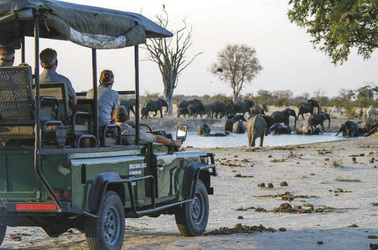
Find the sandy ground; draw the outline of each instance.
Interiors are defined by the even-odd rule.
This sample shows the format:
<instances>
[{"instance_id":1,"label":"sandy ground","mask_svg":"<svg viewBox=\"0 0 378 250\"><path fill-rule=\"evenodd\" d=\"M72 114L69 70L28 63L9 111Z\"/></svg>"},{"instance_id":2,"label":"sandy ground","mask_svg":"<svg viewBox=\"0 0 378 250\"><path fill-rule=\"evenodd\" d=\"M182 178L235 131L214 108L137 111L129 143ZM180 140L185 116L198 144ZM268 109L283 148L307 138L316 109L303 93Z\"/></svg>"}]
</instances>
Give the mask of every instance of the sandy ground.
<instances>
[{"instance_id":1,"label":"sandy ground","mask_svg":"<svg viewBox=\"0 0 378 250\"><path fill-rule=\"evenodd\" d=\"M217 177L211 178L215 194L210 196L210 217L205 235L193 238L181 236L176 228L174 216L166 215L155 218L126 219L126 230L124 249L370 249L378 244L378 134L371 137L353 140L282 147L244 148L210 148L201 150L215 153L218 173ZM2 247L6 249L87 249L84 234L74 229L56 238L50 238L40 228L9 228ZM187 148L187 151L199 150L195 148ZM260 187L263 183L266 187Z\"/></svg>"}]
</instances>

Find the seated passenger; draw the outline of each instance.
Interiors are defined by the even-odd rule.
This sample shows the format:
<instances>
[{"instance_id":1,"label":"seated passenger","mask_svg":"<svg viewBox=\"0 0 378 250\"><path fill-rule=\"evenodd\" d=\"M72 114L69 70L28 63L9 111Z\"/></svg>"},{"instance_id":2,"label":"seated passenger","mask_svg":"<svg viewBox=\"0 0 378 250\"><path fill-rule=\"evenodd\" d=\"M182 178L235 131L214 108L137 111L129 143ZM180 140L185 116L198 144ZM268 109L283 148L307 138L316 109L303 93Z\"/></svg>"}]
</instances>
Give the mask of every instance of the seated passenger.
<instances>
[{"instance_id":1,"label":"seated passenger","mask_svg":"<svg viewBox=\"0 0 378 250\"><path fill-rule=\"evenodd\" d=\"M114 75L112 71L108 70L102 70L99 80L100 84L97 89L98 91L98 95L99 117L99 126L102 127L109 124L113 123L113 116L115 111L118 106L119 99L119 95L117 91L113 90L112 89L114 81ZM94 99L94 90L92 89L87 92L86 99Z\"/></svg>"},{"instance_id":2,"label":"seated passenger","mask_svg":"<svg viewBox=\"0 0 378 250\"><path fill-rule=\"evenodd\" d=\"M122 137L125 137L127 145L135 145L135 129L131 127L128 123L129 119L129 115L127 110L122 106L121 106L117 108L117 109L114 116L115 119L117 124L119 125L121 129ZM177 147L181 147L182 143L181 141L176 141L165 137L160 135L155 135L151 133L146 133L142 130L139 130L140 144L147 144L152 142L156 142L161 143L167 145L173 145Z\"/></svg>"},{"instance_id":3,"label":"seated passenger","mask_svg":"<svg viewBox=\"0 0 378 250\"><path fill-rule=\"evenodd\" d=\"M6 46L1 46L0 49L0 67L5 66L13 66L15 57L15 51L12 47Z\"/></svg>"},{"instance_id":4,"label":"seated passenger","mask_svg":"<svg viewBox=\"0 0 378 250\"><path fill-rule=\"evenodd\" d=\"M58 64L57 56L57 52L53 49L49 48L45 48L40 54L40 63L43 69L44 69L42 73L40 75L40 84L50 83L57 82L62 82L66 83L68 91L68 94L72 105L76 105L77 103L76 94L71 82L68 78L64 76L57 73L56 71ZM68 116L72 116L72 111L70 108L68 111ZM62 107L59 108L62 109ZM63 112L60 113L63 114Z\"/></svg>"}]
</instances>

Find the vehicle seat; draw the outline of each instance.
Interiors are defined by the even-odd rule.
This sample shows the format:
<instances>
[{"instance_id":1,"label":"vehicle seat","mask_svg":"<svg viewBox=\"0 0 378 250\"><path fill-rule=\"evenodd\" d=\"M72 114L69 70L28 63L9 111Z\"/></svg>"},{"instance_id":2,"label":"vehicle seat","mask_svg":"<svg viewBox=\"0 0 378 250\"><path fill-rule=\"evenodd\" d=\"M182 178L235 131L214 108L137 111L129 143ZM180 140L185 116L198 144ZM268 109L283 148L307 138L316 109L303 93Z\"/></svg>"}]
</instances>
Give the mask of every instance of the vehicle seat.
<instances>
[{"instance_id":1,"label":"vehicle seat","mask_svg":"<svg viewBox=\"0 0 378 250\"><path fill-rule=\"evenodd\" d=\"M67 131L67 144L71 145L74 147L80 147L82 141L85 137L91 141L90 145L96 145L97 141L94 135L92 134L93 130L93 124L90 112L79 111L75 112L71 115L69 114L72 112L69 106L69 102L68 89L66 83L62 82L53 82L51 83L44 83L40 84L40 97L45 99L50 98L56 98L59 103L58 108L56 111L56 117L64 123ZM42 111L42 104L41 109Z\"/></svg>"},{"instance_id":2,"label":"vehicle seat","mask_svg":"<svg viewBox=\"0 0 378 250\"><path fill-rule=\"evenodd\" d=\"M0 140L7 141L5 140L20 139L34 139L34 126L35 122L34 111L34 100L31 89L32 87L32 76L31 69L28 65L27 67L0 67Z\"/></svg>"}]
</instances>

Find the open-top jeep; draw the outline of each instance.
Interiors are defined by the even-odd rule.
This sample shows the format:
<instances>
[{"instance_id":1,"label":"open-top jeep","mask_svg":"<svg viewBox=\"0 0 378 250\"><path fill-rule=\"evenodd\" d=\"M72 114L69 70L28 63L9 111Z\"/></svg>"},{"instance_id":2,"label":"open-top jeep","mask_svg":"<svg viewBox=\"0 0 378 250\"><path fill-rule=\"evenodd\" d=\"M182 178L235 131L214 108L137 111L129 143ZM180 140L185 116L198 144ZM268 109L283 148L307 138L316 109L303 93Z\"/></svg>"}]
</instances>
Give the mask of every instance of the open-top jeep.
<instances>
[{"instance_id":1,"label":"open-top jeep","mask_svg":"<svg viewBox=\"0 0 378 250\"><path fill-rule=\"evenodd\" d=\"M209 178L216 173L213 154L204 152L186 152L176 147L154 143L139 145L139 113L135 113L136 145L123 145L119 125L112 124L100 129L98 120L96 49L133 47L135 52L135 90L124 92L135 94L137 111L139 106L138 44L144 44L147 38L163 39L173 34L139 14L79 5L49 0L5 0L0 2L0 44L21 48L21 62L25 62L25 37L33 37L35 45L35 62L34 74L29 66L0 67L0 244L4 239L7 226L41 226L49 236L56 237L70 228L76 228L85 233L90 249L121 249L125 228L125 217L157 216L161 214L174 214L179 231L184 235L191 236L201 235L207 226L209 207L208 194L214 193ZM69 103L67 89L64 83L39 84L39 42L40 38L67 40L91 49L92 55L94 99L79 99L73 116L68 115ZM186 126L179 125L176 139L184 141L186 137Z\"/></svg>"}]
</instances>

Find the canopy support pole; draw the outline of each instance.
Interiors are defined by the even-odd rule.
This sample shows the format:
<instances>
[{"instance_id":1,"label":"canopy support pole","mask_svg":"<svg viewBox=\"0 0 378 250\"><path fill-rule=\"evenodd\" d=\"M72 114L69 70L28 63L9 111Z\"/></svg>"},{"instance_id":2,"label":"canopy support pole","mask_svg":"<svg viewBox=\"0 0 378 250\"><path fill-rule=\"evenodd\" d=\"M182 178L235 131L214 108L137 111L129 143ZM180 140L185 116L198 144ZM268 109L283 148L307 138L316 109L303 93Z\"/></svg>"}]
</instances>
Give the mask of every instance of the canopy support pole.
<instances>
[{"instance_id":1,"label":"canopy support pole","mask_svg":"<svg viewBox=\"0 0 378 250\"><path fill-rule=\"evenodd\" d=\"M135 45L134 49L135 53L134 59L135 67L135 94L136 104L135 117L136 137L135 144L138 145L140 144L139 135L139 98L140 100L139 95L139 49L138 45Z\"/></svg>"},{"instance_id":2,"label":"canopy support pole","mask_svg":"<svg viewBox=\"0 0 378 250\"><path fill-rule=\"evenodd\" d=\"M97 79L97 53L96 49L92 49L92 71L93 85L93 89L94 93L93 98L94 103L96 104L93 111L94 123L95 131L95 135L97 139L97 143L96 147L99 147L100 137L99 127L98 118L98 102Z\"/></svg>"}]
</instances>

